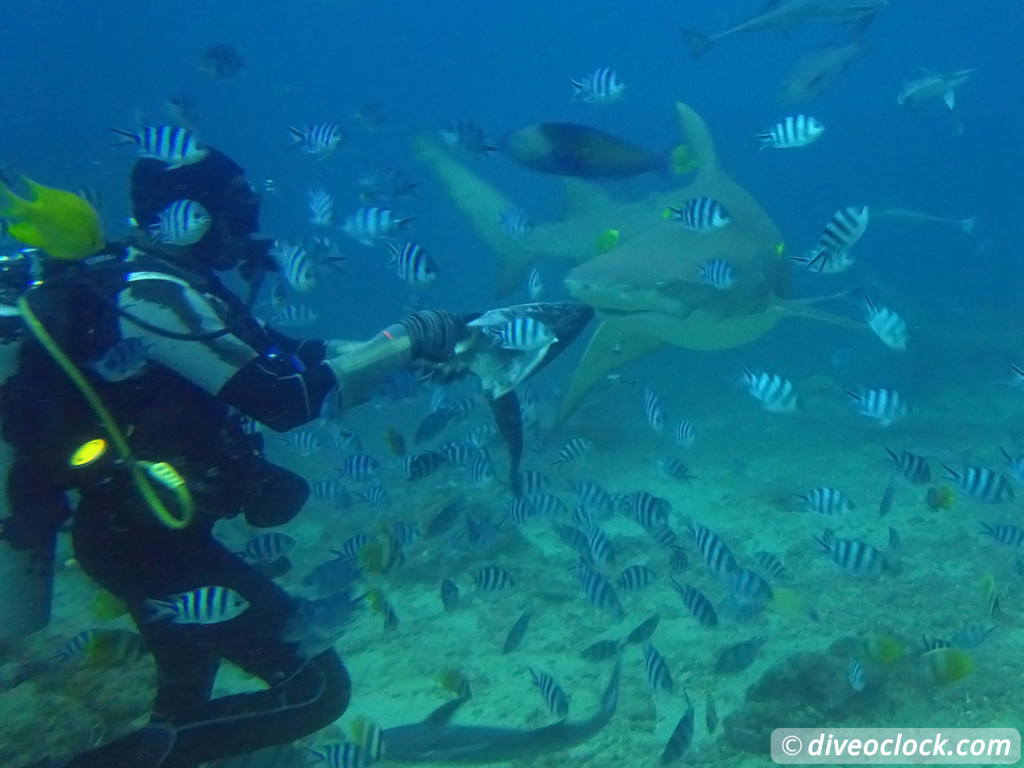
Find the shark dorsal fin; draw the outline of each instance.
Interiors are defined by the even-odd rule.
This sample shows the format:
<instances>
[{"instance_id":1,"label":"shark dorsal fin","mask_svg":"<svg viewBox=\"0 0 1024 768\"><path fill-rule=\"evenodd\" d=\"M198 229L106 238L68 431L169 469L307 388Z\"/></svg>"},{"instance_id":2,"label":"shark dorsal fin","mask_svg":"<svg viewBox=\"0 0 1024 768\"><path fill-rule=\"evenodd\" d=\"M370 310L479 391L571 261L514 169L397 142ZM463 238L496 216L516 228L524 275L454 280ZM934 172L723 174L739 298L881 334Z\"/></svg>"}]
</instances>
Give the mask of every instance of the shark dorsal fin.
<instances>
[{"instance_id":1,"label":"shark dorsal fin","mask_svg":"<svg viewBox=\"0 0 1024 768\"><path fill-rule=\"evenodd\" d=\"M424 719L422 724L428 728L437 729L444 728L452 718L457 711L468 699L464 698L457 698L445 703L433 711Z\"/></svg>"}]
</instances>

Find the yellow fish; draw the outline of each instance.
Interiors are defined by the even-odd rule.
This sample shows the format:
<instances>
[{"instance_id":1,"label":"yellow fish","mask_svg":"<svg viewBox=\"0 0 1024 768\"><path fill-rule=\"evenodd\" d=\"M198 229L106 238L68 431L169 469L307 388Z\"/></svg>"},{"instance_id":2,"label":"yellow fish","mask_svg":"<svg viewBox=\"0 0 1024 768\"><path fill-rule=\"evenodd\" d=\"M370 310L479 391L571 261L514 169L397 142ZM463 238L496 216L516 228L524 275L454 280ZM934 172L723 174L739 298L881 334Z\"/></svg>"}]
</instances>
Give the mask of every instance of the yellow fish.
<instances>
[{"instance_id":1,"label":"yellow fish","mask_svg":"<svg viewBox=\"0 0 1024 768\"><path fill-rule=\"evenodd\" d=\"M618 229L610 228L601 233L598 238L597 245L597 250L598 254L605 254L618 244L620 237L620 233Z\"/></svg>"},{"instance_id":2,"label":"yellow fish","mask_svg":"<svg viewBox=\"0 0 1024 768\"><path fill-rule=\"evenodd\" d=\"M864 637L864 648L871 661L882 664L892 664L903 656L906 650L905 645L897 638L887 633L870 633Z\"/></svg>"},{"instance_id":3,"label":"yellow fish","mask_svg":"<svg viewBox=\"0 0 1024 768\"><path fill-rule=\"evenodd\" d=\"M958 681L968 676L973 672L974 664L972 657L965 651L958 649L946 647L931 650L921 655L920 659L925 677L928 681L938 685L947 685Z\"/></svg>"},{"instance_id":4,"label":"yellow fish","mask_svg":"<svg viewBox=\"0 0 1024 768\"><path fill-rule=\"evenodd\" d=\"M83 198L69 191L46 187L23 176L29 194L23 198L14 193L6 183L0 182L0 217L9 220L8 231L13 237L30 246L41 248L54 258L64 260L82 259L99 251L105 244L99 217L95 209Z\"/></svg>"}]
</instances>

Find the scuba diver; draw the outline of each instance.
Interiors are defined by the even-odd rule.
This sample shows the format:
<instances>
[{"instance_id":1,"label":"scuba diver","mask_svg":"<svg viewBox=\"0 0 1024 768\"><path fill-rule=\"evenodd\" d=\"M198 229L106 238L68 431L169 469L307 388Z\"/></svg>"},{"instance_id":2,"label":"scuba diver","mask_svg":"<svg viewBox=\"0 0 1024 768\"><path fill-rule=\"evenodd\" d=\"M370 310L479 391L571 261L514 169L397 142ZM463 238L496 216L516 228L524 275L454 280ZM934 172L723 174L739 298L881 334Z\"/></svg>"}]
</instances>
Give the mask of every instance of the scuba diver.
<instances>
[{"instance_id":1,"label":"scuba diver","mask_svg":"<svg viewBox=\"0 0 1024 768\"><path fill-rule=\"evenodd\" d=\"M9 518L4 519L0 545L26 556L37 582L52 578L56 533L70 518L75 559L90 578L125 604L157 666L157 689L149 725L70 759L36 764L72 768L184 768L293 741L335 721L348 707L351 680L335 648L308 655L284 637L297 616L296 601L266 575L221 545L211 534L217 519L241 515L254 527L285 524L299 512L310 493L305 479L266 460L260 433L246 427L251 419L280 432L367 401L387 375L405 367L446 380L472 372L481 378L510 453L511 475L516 476L523 438L514 388L562 351L585 327L593 310L579 304L531 304L462 317L444 311L420 310L363 342L294 340L255 319L250 311L266 273L279 269L269 254L271 242L256 238L260 200L245 180L243 169L212 147L202 161L170 169L156 159L140 159L133 170L131 193L136 222L144 233L170 204L186 199L200 203L210 217L210 228L196 243L181 247L163 245L143 236L130 245L104 244L98 227L68 194L28 182L32 196L25 201L0 183L0 215L14 222L9 232L39 251L28 249L0 263L0 333L21 337L16 370L3 385L0 420L14 456L8 473ZM217 586L244 598L247 607L230 620L204 620L218 606L178 603L170 620L153 620L153 603L185 595L210 595ZM518 317L544 320L554 340L527 353L495 346L490 331ZM214 679L222 658L266 682L267 689L211 699ZM145 364L125 375L111 375L110 357L127 343L143 345ZM227 288L218 274L234 269L250 284L246 301ZM79 492L74 509L66 494Z\"/></svg>"}]
</instances>

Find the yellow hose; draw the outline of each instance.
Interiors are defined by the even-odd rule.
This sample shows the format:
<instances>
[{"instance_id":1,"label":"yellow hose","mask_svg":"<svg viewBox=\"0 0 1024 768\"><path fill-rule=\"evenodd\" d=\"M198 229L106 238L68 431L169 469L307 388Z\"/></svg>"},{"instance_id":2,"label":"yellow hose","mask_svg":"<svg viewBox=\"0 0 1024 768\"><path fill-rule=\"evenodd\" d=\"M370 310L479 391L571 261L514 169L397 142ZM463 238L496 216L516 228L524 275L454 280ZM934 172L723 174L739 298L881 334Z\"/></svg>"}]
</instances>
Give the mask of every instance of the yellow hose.
<instances>
[{"instance_id":1,"label":"yellow hose","mask_svg":"<svg viewBox=\"0 0 1024 768\"><path fill-rule=\"evenodd\" d=\"M107 432L119 456L130 469L133 482L156 519L167 528L178 530L187 527L194 520L194 504L183 478L168 464L136 461L132 455L130 446L115 420L95 390L78 368L66 355L32 310L25 294L18 298L18 309L30 331L79 390ZM151 477L173 492L180 507L180 515L176 515L161 501L151 481Z\"/></svg>"}]
</instances>

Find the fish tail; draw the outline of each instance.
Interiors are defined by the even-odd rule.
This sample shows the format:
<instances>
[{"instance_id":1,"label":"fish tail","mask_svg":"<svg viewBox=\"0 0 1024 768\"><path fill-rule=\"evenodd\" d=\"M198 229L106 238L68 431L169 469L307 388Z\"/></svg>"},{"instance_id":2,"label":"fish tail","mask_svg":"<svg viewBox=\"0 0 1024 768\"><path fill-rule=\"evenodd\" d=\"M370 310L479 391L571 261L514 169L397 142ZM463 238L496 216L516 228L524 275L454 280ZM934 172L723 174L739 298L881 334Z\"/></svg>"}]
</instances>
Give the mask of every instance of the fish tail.
<instances>
[{"instance_id":1,"label":"fish tail","mask_svg":"<svg viewBox=\"0 0 1024 768\"><path fill-rule=\"evenodd\" d=\"M134 143L138 143L138 137L136 133L114 127L108 128L115 133L120 135L122 137L116 140L111 144L114 146L119 146Z\"/></svg>"},{"instance_id":2,"label":"fish tail","mask_svg":"<svg viewBox=\"0 0 1024 768\"><path fill-rule=\"evenodd\" d=\"M770 133L763 133L761 134L756 134L754 138L760 141L759 151L762 151L771 147L773 142L772 141L772 137Z\"/></svg>"},{"instance_id":3,"label":"fish tail","mask_svg":"<svg viewBox=\"0 0 1024 768\"><path fill-rule=\"evenodd\" d=\"M151 622L163 621L172 619L176 614L172 603L163 600L153 599L147 599L143 601L143 605L147 612L147 620Z\"/></svg>"},{"instance_id":4,"label":"fish tail","mask_svg":"<svg viewBox=\"0 0 1024 768\"><path fill-rule=\"evenodd\" d=\"M705 34L695 30L683 28L681 32L684 41L690 53L691 59L696 60L702 57L714 44L714 39Z\"/></svg>"},{"instance_id":5,"label":"fish tail","mask_svg":"<svg viewBox=\"0 0 1024 768\"><path fill-rule=\"evenodd\" d=\"M959 222L959 224L963 231L967 234L972 234L976 225L977 221L977 217L970 217L964 219Z\"/></svg>"}]
</instances>

